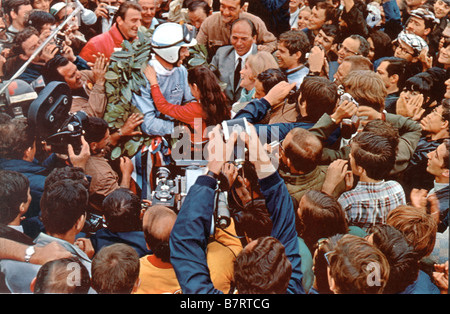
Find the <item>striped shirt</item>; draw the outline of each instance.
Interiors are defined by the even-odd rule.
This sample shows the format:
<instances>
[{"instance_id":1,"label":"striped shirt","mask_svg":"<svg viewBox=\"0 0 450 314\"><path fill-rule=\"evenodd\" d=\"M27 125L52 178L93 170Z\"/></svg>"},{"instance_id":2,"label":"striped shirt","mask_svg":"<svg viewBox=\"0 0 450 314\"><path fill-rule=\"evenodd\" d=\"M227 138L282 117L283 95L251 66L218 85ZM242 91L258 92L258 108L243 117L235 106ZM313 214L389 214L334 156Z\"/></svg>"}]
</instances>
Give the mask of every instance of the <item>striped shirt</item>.
<instances>
[{"instance_id":1,"label":"striped shirt","mask_svg":"<svg viewBox=\"0 0 450 314\"><path fill-rule=\"evenodd\" d=\"M375 183L359 182L354 189L344 193L339 197L338 201L341 205L346 215L348 221L350 225L355 225L367 231L372 226L378 224L384 224L389 212L401 205L406 205L406 200L404 191L401 185L395 181L385 181L384 180Z\"/></svg>"}]
</instances>

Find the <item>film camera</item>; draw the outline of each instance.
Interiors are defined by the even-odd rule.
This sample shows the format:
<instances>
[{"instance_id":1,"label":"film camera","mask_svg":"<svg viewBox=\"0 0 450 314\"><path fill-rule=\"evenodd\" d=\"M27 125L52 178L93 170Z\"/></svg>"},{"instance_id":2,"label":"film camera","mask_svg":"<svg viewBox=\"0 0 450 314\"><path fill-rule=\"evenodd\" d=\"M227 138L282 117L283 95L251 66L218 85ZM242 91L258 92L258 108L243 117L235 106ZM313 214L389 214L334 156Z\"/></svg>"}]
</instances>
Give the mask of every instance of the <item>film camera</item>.
<instances>
[{"instance_id":1,"label":"film camera","mask_svg":"<svg viewBox=\"0 0 450 314\"><path fill-rule=\"evenodd\" d=\"M72 115L70 111L72 100L70 89L66 83L53 81L49 83L39 94L39 96L30 104L28 112L28 123L30 128L35 132L38 140L43 141L52 146L52 151L56 153L67 154L67 145L71 144L76 155L81 151L81 137L84 133L83 128L83 124L87 122L88 117L86 113L80 111Z\"/></svg>"},{"instance_id":2,"label":"film camera","mask_svg":"<svg viewBox=\"0 0 450 314\"><path fill-rule=\"evenodd\" d=\"M172 209L178 212L181 207L182 199L180 199L186 195L186 177L182 177L181 175L176 175L175 178L171 178L171 173L169 169L165 167L159 167L156 173L156 185L154 190L152 193L152 205L162 205Z\"/></svg>"},{"instance_id":3,"label":"film camera","mask_svg":"<svg viewBox=\"0 0 450 314\"><path fill-rule=\"evenodd\" d=\"M168 168L160 166L156 172L156 186L152 194L152 206L157 205L162 205L167 207L178 213L190 188L195 182L198 176L202 175L204 171L203 163L195 160L188 162L184 160L176 165L175 169L176 175L171 172ZM231 223L230 212L227 199L227 189L220 184L220 176L219 183L215 195L215 207L210 234L213 234L216 227L224 229Z\"/></svg>"}]
</instances>

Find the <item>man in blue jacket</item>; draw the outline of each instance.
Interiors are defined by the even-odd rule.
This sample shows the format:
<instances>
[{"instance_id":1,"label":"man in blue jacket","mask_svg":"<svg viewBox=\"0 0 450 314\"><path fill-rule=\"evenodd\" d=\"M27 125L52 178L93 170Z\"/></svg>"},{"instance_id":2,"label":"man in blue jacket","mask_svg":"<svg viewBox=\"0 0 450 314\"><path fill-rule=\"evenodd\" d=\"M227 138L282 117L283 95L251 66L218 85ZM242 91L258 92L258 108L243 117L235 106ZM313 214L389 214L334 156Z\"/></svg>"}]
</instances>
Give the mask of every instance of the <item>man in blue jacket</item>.
<instances>
[{"instance_id":1,"label":"man in blue jacket","mask_svg":"<svg viewBox=\"0 0 450 314\"><path fill-rule=\"evenodd\" d=\"M40 215L40 201L44 188L46 176L57 166L61 166L65 164L55 154L51 154L46 160L40 163L35 159L36 151L36 137L31 133L25 120L16 118L10 120L3 114L0 126L0 169L17 171L25 175L30 180L30 192L32 199L29 209L26 215L27 219L23 220L24 231L27 235L33 238L40 232L36 228L36 220L27 220ZM78 156L73 153L73 149L69 150L70 160L73 166L77 166L83 169L86 162L89 157L89 151L88 144L85 143L84 147Z\"/></svg>"},{"instance_id":2,"label":"man in blue jacket","mask_svg":"<svg viewBox=\"0 0 450 314\"><path fill-rule=\"evenodd\" d=\"M269 157L259 140L255 129L252 125L250 134L240 133L241 138L246 144L250 153L249 159L254 165L258 174L259 182L273 225L271 236L257 239L248 244L237 257L235 263L235 285L239 293L305 293L301 282L303 275L300 269L301 261L295 227L295 220L292 200L283 181L276 170ZM211 281L205 253L209 237L214 209L215 192L217 183L217 177L224 163L230 160L237 138L237 134L233 132L227 143L223 143L220 126L216 126L210 134L210 143L208 147L208 171L206 175L199 176L195 184L191 187L179 213L170 237L171 255L171 261L184 294L217 294L222 293L214 287ZM265 278L255 284L254 277ZM266 267L260 267L262 263Z\"/></svg>"}]
</instances>

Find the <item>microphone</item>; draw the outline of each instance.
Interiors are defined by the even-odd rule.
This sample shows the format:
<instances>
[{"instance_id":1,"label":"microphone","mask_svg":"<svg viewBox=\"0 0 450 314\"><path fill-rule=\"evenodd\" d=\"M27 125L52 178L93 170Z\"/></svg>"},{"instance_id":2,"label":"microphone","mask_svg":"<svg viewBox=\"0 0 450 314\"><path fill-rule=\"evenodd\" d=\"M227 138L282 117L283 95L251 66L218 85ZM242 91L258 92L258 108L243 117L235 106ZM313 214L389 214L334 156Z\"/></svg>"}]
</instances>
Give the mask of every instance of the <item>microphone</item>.
<instances>
[{"instance_id":1,"label":"microphone","mask_svg":"<svg viewBox=\"0 0 450 314\"><path fill-rule=\"evenodd\" d=\"M79 1L80 0L75 0L75 1L81 8L81 18L82 22L86 25L92 25L96 23L97 19L97 17L93 11L85 8L84 7Z\"/></svg>"}]
</instances>

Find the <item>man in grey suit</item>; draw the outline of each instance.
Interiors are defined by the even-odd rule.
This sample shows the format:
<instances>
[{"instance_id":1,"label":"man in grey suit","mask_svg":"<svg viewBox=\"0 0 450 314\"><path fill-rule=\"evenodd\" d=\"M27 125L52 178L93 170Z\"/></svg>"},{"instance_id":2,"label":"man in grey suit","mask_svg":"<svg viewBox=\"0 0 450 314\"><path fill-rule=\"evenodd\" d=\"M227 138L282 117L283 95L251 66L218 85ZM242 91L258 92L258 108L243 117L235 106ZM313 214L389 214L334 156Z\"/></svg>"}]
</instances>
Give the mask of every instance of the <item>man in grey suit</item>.
<instances>
[{"instance_id":1,"label":"man in grey suit","mask_svg":"<svg viewBox=\"0 0 450 314\"><path fill-rule=\"evenodd\" d=\"M227 84L227 85L224 91L229 101L229 105L239 100L242 88L240 85L240 71L244 68L247 57L252 54L256 54L258 50L256 43L257 34L254 24L249 20L245 18L239 18L232 25L230 39L231 45L224 46L219 48L213 58L210 64L211 69L215 72L219 80Z\"/></svg>"}]
</instances>

